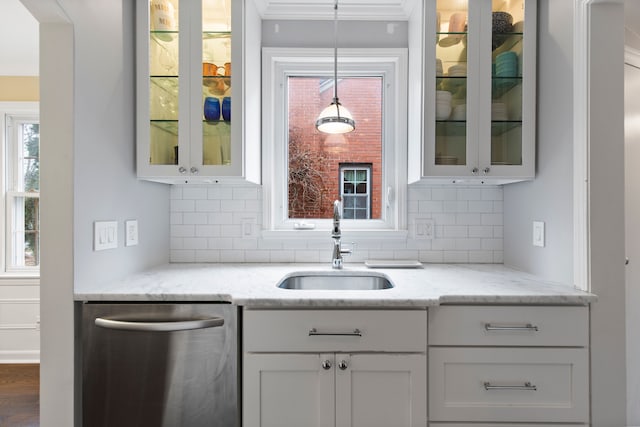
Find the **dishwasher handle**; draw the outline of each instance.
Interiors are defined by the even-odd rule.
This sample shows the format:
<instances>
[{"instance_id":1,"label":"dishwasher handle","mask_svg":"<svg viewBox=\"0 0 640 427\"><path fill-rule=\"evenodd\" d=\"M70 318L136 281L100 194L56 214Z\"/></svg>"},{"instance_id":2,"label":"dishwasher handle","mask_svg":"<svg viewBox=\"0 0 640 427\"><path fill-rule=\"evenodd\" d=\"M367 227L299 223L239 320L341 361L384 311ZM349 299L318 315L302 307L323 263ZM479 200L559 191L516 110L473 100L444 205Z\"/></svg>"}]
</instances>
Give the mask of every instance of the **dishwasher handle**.
<instances>
[{"instance_id":1,"label":"dishwasher handle","mask_svg":"<svg viewBox=\"0 0 640 427\"><path fill-rule=\"evenodd\" d=\"M212 318L181 320L151 321L139 321L121 320L102 318L95 318L95 326L109 329L131 331L154 332L167 332L182 331L209 328L219 327L224 325L224 319L221 317L212 317Z\"/></svg>"}]
</instances>

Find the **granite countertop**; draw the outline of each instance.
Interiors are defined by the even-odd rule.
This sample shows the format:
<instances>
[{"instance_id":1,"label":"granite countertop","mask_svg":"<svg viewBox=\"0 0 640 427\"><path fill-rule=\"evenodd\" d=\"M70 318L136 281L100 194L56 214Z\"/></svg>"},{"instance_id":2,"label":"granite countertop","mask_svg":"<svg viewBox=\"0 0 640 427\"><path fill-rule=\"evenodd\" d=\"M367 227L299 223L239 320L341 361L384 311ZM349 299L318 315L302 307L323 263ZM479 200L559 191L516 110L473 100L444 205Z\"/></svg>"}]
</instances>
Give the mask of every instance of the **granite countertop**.
<instances>
[{"instance_id":1,"label":"granite countertop","mask_svg":"<svg viewBox=\"0 0 640 427\"><path fill-rule=\"evenodd\" d=\"M549 282L499 264L426 264L421 268L382 268L370 269L361 264L347 264L342 271L348 274L354 272L379 273L388 277L394 285L393 289L361 291L295 290L280 289L276 287L282 278L294 272L337 272L328 265L316 264L169 264L136 274L113 283L89 285L75 289L74 298L79 301L216 301L229 302L248 307L422 307L444 304L538 304L583 305L597 300L595 295L577 290L569 286Z\"/></svg>"}]
</instances>

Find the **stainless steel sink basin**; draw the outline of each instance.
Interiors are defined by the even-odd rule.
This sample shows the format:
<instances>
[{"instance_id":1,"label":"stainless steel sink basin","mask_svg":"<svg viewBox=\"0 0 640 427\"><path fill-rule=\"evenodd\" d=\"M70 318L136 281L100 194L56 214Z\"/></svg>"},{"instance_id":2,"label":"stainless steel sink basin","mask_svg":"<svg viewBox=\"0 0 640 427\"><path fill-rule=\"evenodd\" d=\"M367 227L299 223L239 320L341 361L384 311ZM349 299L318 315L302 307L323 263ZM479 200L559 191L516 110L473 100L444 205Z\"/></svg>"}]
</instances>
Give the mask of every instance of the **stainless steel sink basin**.
<instances>
[{"instance_id":1,"label":"stainless steel sink basin","mask_svg":"<svg viewBox=\"0 0 640 427\"><path fill-rule=\"evenodd\" d=\"M282 289L301 290L380 290L393 288L393 285L385 275L357 272L305 272L303 273L295 273L284 278L277 286Z\"/></svg>"}]
</instances>

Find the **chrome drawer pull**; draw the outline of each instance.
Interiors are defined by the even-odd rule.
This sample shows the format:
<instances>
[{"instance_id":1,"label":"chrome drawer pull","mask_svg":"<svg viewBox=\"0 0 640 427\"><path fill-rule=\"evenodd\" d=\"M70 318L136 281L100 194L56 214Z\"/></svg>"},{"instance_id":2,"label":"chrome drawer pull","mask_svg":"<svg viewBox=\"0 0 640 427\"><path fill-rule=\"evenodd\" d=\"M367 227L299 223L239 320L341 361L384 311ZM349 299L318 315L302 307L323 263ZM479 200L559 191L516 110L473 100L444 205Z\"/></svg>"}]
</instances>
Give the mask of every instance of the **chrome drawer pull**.
<instances>
[{"instance_id":1,"label":"chrome drawer pull","mask_svg":"<svg viewBox=\"0 0 640 427\"><path fill-rule=\"evenodd\" d=\"M493 325L489 323L485 323L485 330L490 331L533 331L537 332L539 330L537 326L531 324L527 324L523 326L519 326L497 325Z\"/></svg>"},{"instance_id":2,"label":"chrome drawer pull","mask_svg":"<svg viewBox=\"0 0 640 427\"><path fill-rule=\"evenodd\" d=\"M533 391L537 391L537 386L533 385L529 382L526 382L523 386L511 385L493 385L489 382L484 382L484 386L485 390L514 390Z\"/></svg>"},{"instance_id":3,"label":"chrome drawer pull","mask_svg":"<svg viewBox=\"0 0 640 427\"><path fill-rule=\"evenodd\" d=\"M359 329L355 329L351 332L321 332L316 329L317 328L313 328L309 330L309 336L356 336L361 337L362 333Z\"/></svg>"}]
</instances>

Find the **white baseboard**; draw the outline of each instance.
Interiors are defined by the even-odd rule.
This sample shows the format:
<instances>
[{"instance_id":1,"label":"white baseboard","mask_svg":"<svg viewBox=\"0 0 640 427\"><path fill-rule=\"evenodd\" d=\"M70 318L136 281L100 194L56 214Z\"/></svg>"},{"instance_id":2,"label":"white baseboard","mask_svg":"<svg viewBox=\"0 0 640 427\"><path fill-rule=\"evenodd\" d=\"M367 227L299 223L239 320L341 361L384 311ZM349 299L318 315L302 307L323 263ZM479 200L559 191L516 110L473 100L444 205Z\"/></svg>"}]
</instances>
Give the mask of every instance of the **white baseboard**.
<instances>
[{"instance_id":1,"label":"white baseboard","mask_svg":"<svg viewBox=\"0 0 640 427\"><path fill-rule=\"evenodd\" d=\"M40 363L40 350L33 350L31 351L0 351L0 364L3 364Z\"/></svg>"}]
</instances>

